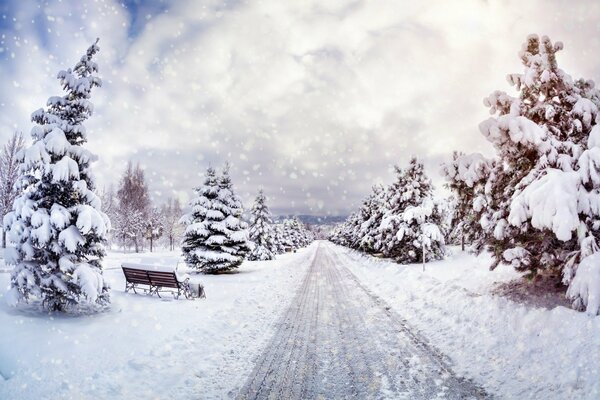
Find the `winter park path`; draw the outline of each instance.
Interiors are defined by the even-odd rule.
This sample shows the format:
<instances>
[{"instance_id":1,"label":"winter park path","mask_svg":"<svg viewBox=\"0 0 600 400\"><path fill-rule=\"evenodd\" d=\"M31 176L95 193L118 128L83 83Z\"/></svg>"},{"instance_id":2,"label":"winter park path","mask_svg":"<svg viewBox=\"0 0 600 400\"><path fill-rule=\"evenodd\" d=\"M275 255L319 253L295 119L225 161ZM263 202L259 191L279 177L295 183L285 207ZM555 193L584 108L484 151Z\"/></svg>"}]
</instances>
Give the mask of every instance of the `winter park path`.
<instances>
[{"instance_id":1,"label":"winter park path","mask_svg":"<svg viewBox=\"0 0 600 400\"><path fill-rule=\"evenodd\" d=\"M259 356L247 381L237 396L241 399L276 399L351 398L371 399L390 398L423 399L439 398L452 399L487 398L486 394L472 383L455 375L449 367L445 358L429 345L380 299L367 290L344 264L352 261L330 243L320 242L309 270L291 304L280 320L276 331L263 353Z\"/></svg>"}]
</instances>

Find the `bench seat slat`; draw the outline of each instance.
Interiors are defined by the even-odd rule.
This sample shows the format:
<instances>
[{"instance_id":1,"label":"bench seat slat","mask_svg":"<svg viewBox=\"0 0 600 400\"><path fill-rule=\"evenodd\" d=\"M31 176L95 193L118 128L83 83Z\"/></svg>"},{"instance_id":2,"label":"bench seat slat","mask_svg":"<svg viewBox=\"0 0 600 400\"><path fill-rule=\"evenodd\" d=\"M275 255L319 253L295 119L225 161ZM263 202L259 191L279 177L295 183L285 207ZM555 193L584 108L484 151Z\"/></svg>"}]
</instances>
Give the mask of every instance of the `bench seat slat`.
<instances>
[{"instance_id":1,"label":"bench seat slat","mask_svg":"<svg viewBox=\"0 0 600 400\"><path fill-rule=\"evenodd\" d=\"M178 281L159 281L152 279L151 281L153 286L166 286L177 287L180 285L176 282Z\"/></svg>"},{"instance_id":2,"label":"bench seat slat","mask_svg":"<svg viewBox=\"0 0 600 400\"><path fill-rule=\"evenodd\" d=\"M146 280L140 279L128 279L127 281L131 283L140 284L149 285L151 284L149 280L145 279Z\"/></svg>"}]
</instances>

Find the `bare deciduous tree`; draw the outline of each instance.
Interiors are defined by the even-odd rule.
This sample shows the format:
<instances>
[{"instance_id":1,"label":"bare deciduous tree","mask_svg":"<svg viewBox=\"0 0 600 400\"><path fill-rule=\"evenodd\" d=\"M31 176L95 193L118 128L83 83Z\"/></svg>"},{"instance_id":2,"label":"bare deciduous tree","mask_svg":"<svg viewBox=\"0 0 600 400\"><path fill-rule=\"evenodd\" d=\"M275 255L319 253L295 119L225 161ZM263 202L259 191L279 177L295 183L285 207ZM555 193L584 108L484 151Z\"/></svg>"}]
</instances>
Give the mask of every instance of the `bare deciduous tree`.
<instances>
[{"instance_id":1,"label":"bare deciduous tree","mask_svg":"<svg viewBox=\"0 0 600 400\"><path fill-rule=\"evenodd\" d=\"M147 219L149 215L150 207L150 201L149 192L143 169L138 165L134 166L130 161L122 177L119 188L117 192L118 205L116 213L115 234L122 242L123 246L133 243L136 252L139 252L143 245L143 242Z\"/></svg>"},{"instance_id":2,"label":"bare deciduous tree","mask_svg":"<svg viewBox=\"0 0 600 400\"><path fill-rule=\"evenodd\" d=\"M3 218L12 208L13 203L18 194L15 184L20 176L20 162L18 154L23 148L25 143L22 133L15 132L3 148L0 157L0 212ZM6 235L4 231L2 234L2 248L6 248Z\"/></svg>"},{"instance_id":3,"label":"bare deciduous tree","mask_svg":"<svg viewBox=\"0 0 600 400\"><path fill-rule=\"evenodd\" d=\"M175 243L180 241L182 237L184 228L182 224L179 221L183 213L179 200L175 198L170 198L162 207L162 212L164 220L164 236L168 241L168 246L172 252L175 248Z\"/></svg>"}]
</instances>

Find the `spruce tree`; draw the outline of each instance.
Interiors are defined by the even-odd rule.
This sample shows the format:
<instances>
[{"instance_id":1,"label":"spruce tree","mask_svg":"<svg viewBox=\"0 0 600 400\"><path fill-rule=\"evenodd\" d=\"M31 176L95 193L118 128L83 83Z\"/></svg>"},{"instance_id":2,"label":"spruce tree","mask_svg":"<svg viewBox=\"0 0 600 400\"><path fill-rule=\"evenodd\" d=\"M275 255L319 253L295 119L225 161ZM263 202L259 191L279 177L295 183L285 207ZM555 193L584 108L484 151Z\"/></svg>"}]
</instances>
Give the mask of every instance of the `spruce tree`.
<instances>
[{"instance_id":1,"label":"spruce tree","mask_svg":"<svg viewBox=\"0 0 600 400\"><path fill-rule=\"evenodd\" d=\"M286 251L286 235L284 227L282 223L275 223L274 225L275 239L275 249L276 254L284 254Z\"/></svg>"},{"instance_id":2,"label":"spruce tree","mask_svg":"<svg viewBox=\"0 0 600 400\"><path fill-rule=\"evenodd\" d=\"M563 46L560 42L552 43L549 38L529 35L519 55L524 68L522 73L508 75L508 81L519 92L516 97L497 90L483 101L493 116L479 124L480 131L495 148L496 156L484 178L485 184L481 195L473 203L474 210L481 209L480 222L484 236L484 244L492 253L494 259L493 268L500 264L509 264L531 276L547 272L562 272L563 283L570 285L567 294L575 308L586 308L592 314L600 313L600 286L596 278L600 275L600 265L597 261L600 219L600 92L596 89L593 81L574 80L559 67L556 56Z\"/></svg>"},{"instance_id":3,"label":"spruce tree","mask_svg":"<svg viewBox=\"0 0 600 400\"><path fill-rule=\"evenodd\" d=\"M210 166L206 173L204 184L196 190L197 197L191 202L191 212L182 217L181 222L186 225L183 242L182 249L185 260L189 266L205 273L211 274L229 271L238 267L242 262L249 249L245 224L240 218L242 212L241 203L233 191L227 168L221 177L217 177L215 170Z\"/></svg>"},{"instance_id":4,"label":"spruce tree","mask_svg":"<svg viewBox=\"0 0 600 400\"><path fill-rule=\"evenodd\" d=\"M219 198L225 207L222 211L225 215L224 224L225 224L223 233L225 240L222 245L222 250L237 258L237 262L236 267L239 266L248 255L251 249L248 234L248 224L242 219L243 209L242 202L235 192L229 172L230 166L226 164L222 172L219 182L220 189L218 195Z\"/></svg>"},{"instance_id":5,"label":"spruce tree","mask_svg":"<svg viewBox=\"0 0 600 400\"><path fill-rule=\"evenodd\" d=\"M361 223L358 229L358 240L355 248L368 253L375 253L379 251L381 247L380 235L378 229L381 223L383 216L383 204L385 192L384 188L380 185L376 185L372 187L372 192L364 201L360 211L361 219Z\"/></svg>"},{"instance_id":6,"label":"spruce tree","mask_svg":"<svg viewBox=\"0 0 600 400\"><path fill-rule=\"evenodd\" d=\"M598 235L597 222L600 215L596 207L599 184L595 179L600 161L592 133L597 125L600 94L592 81L574 80L558 67L556 55L563 47L561 42L552 43L549 38L530 35L519 53L524 69L523 74L509 74L508 81L518 90L518 98L497 90L485 99L485 103L495 115L480 124L481 133L494 145L499 160L491 170L486 183L485 211L482 217L482 225L487 234L487 245L493 252L495 260L493 267L501 263L509 263L517 269L534 274L544 270L564 270L565 283L569 283L580 260L596 251Z\"/></svg>"},{"instance_id":7,"label":"spruce tree","mask_svg":"<svg viewBox=\"0 0 600 400\"><path fill-rule=\"evenodd\" d=\"M40 109L32 114L32 120L36 125L31 132L34 144L23 153L21 170L23 175L18 185L23 194L14 201L13 211L4 218L5 228L10 230L9 235L15 246L7 255L7 262L15 266L12 273L10 299L14 302L36 298L41 300L44 307L49 310L70 311L83 304L103 305L109 302L109 285L103 279L101 262L105 254L104 245L110 224L108 218L101 210L101 202L94 192L95 187L90 166L96 157L83 146L88 139L83 123L92 115L93 107L90 99L93 88L101 86L101 80L96 75L98 68L93 59L99 48L95 42L72 70L60 71L57 75L65 94L49 98L46 109Z\"/></svg>"},{"instance_id":8,"label":"spruce tree","mask_svg":"<svg viewBox=\"0 0 600 400\"><path fill-rule=\"evenodd\" d=\"M276 233L272 221L270 212L266 204L266 198L262 189L261 189L256 197L255 202L251 210L251 219L249 233L250 239L254 246L248 258L250 260L270 260L274 259L277 252Z\"/></svg>"},{"instance_id":9,"label":"spruce tree","mask_svg":"<svg viewBox=\"0 0 600 400\"><path fill-rule=\"evenodd\" d=\"M312 234L308 231L303 223L295 216L294 217L283 220L283 228L285 233L285 237L284 241L287 247L289 247L294 250L304 247L311 243L313 240Z\"/></svg>"},{"instance_id":10,"label":"spruce tree","mask_svg":"<svg viewBox=\"0 0 600 400\"><path fill-rule=\"evenodd\" d=\"M380 226L382 247L382 251L385 256L393 258L399 262L404 263L418 262L423 259L423 249L425 249L425 261L440 259L444 253L444 247L443 236L440 230L441 216L433 200L433 187L430 180L425 174L423 165L414 156L405 170L396 167L397 179L389 188L385 205L386 209Z\"/></svg>"},{"instance_id":11,"label":"spruce tree","mask_svg":"<svg viewBox=\"0 0 600 400\"><path fill-rule=\"evenodd\" d=\"M485 237L480 223L485 195L484 193L486 180L493 162L484 158L481 154L477 153L468 155L462 153L454 152L452 162L443 165L442 172L447 181L446 187L453 192L455 196L452 206L450 221L450 231L448 235L452 241L460 243L463 251L466 244L475 244L475 249L481 249Z\"/></svg>"}]
</instances>

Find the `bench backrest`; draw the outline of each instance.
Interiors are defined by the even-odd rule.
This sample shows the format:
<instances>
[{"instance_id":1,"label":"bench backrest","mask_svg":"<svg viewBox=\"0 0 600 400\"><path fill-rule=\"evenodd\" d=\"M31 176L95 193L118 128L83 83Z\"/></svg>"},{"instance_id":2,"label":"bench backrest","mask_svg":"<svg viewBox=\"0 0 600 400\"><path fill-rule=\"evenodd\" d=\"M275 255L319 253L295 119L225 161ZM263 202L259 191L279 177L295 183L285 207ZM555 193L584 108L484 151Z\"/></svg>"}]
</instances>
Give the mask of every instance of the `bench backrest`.
<instances>
[{"instance_id":1,"label":"bench backrest","mask_svg":"<svg viewBox=\"0 0 600 400\"><path fill-rule=\"evenodd\" d=\"M148 275L153 286L157 286L164 287L179 288L179 283L176 276L175 272L166 272L148 271Z\"/></svg>"},{"instance_id":2,"label":"bench backrest","mask_svg":"<svg viewBox=\"0 0 600 400\"><path fill-rule=\"evenodd\" d=\"M131 268L123 264L122 267L126 280L131 283L149 285L162 287L179 288L179 284L175 272L146 270L138 268Z\"/></svg>"},{"instance_id":3,"label":"bench backrest","mask_svg":"<svg viewBox=\"0 0 600 400\"><path fill-rule=\"evenodd\" d=\"M125 277L128 282L139 284L143 284L150 285L151 283L147 273L148 271L137 269L132 268L128 268L122 265L122 267Z\"/></svg>"}]
</instances>

